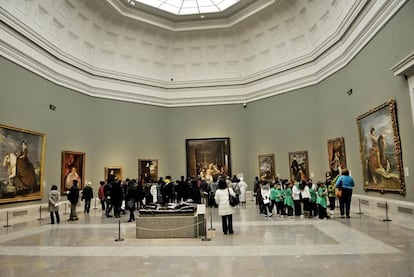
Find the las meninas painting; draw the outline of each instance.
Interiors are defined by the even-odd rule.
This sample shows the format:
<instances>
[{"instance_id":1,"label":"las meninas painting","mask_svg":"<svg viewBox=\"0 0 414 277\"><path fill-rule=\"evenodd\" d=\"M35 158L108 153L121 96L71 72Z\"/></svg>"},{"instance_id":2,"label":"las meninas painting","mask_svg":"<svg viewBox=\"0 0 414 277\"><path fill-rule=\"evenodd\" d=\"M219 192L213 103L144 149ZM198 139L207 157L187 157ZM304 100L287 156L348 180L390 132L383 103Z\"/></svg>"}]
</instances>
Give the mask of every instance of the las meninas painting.
<instances>
[{"instance_id":1,"label":"las meninas painting","mask_svg":"<svg viewBox=\"0 0 414 277\"><path fill-rule=\"evenodd\" d=\"M392 99L387 102L358 117L357 120L360 138L360 148L365 190L376 190L382 192L397 192L403 195L406 193L402 165L402 161L400 141L397 121L395 100Z\"/></svg>"}]
</instances>

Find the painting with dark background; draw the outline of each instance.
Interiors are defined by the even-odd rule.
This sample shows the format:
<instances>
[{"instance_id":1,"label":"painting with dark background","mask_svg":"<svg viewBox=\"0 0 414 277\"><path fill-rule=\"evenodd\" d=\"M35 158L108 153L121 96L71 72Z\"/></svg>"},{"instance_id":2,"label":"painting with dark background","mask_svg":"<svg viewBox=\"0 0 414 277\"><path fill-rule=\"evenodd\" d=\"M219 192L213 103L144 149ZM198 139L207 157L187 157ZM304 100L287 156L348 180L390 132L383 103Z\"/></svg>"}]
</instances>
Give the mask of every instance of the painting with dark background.
<instances>
[{"instance_id":1,"label":"painting with dark background","mask_svg":"<svg viewBox=\"0 0 414 277\"><path fill-rule=\"evenodd\" d=\"M139 159L138 162L138 174L139 180L145 180L145 182L157 181L158 179L158 160L156 159Z\"/></svg>"},{"instance_id":2,"label":"painting with dark background","mask_svg":"<svg viewBox=\"0 0 414 277\"><path fill-rule=\"evenodd\" d=\"M230 145L230 138L209 138L207 139L186 139L187 176L194 177L194 178L201 177L211 182L214 177L225 176L231 176Z\"/></svg>"},{"instance_id":3,"label":"painting with dark background","mask_svg":"<svg viewBox=\"0 0 414 277\"><path fill-rule=\"evenodd\" d=\"M71 188L74 179L78 180L78 187L81 191L84 187L85 178L84 174L85 170L85 153L81 152L69 151L62 151L62 157L61 180L61 191L62 195Z\"/></svg>"}]
</instances>

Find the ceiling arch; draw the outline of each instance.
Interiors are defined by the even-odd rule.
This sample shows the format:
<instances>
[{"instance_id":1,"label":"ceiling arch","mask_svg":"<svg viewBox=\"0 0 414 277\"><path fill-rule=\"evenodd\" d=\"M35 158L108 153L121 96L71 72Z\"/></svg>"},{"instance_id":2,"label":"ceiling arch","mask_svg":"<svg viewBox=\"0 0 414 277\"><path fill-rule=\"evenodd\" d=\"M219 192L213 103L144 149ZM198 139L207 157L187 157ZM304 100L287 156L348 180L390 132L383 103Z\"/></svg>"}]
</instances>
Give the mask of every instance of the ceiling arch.
<instances>
[{"instance_id":1,"label":"ceiling arch","mask_svg":"<svg viewBox=\"0 0 414 277\"><path fill-rule=\"evenodd\" d=\"M396 0L371 1L303 0L256 1L263 6L249 5L233 11L230 17L204 21L197 24L195 19L186 18L182 23L127 7L123 1L108 0L104 1L94 0L3 0L1 7L1 52L3 56L54 82L92 96L170 107L179 106L241 103L253 101L316 83L345 66L405 2ZM123 6L125 10L120 10L115 4Z\"/></svg>"}]
</instances>

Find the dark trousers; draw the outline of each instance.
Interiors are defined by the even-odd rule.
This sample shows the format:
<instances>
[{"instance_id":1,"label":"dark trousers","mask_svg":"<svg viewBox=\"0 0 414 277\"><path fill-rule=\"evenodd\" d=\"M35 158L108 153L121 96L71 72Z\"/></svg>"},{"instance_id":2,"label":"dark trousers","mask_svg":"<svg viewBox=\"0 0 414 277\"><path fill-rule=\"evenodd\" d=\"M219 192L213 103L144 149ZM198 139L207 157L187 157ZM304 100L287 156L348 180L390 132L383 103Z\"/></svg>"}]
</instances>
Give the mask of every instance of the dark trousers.
<instances>
[{"instance_id":1,"label":"dark trousers","mask_svg":"<svg viewBox=\"0 0 414 277\"><path fill-rule=\"evenodd\" d=\"M84 213L90 214L89 213L90 211L91 199L85 199L84 202L85 200L84 207Z\"/></svg>"},{"instance_id":2,"label":"dark trousers","mask_svg":"<svg viewBox=\"0 0 414 277\"><path fill-rule=\"evenodd\" d=\"M336 198L334 195L333 197L329 197L329 208L332 212L335 208L335 202Z\"/></svg>"},{"instance_id":3,"label":"dark trousers","mask_svg":"<svg viewBox=\"0 0 414 277\"><path fill-rule=\"evenodd\" d=\"M318 208L319 218L320 219L328 218L326 208L321 205L318 205L319 209Z\"/></svg>"},{"instance_id":4,"label":"dark trousers","mask_svg":"<svg viewBox=\"0 0 414 277\"><path fill-rule=\"evenodd\" d=\"M287 207L287 210L288 216L292 216L293 214L293 207L289 206L285 206Z\"/></svg>"},{"instance_id":5,"label":"dark trousers","mask_svg":"<svg viewBox=\"0 0 414 277\"><path fill-rule=\"evenodd\" d=\"M232 214L228 215L226 215L222 216L222 225L223 233L225 234L229 233L232 234L233 232L232 218Z\"/></svg>"},{"instance_id":6,"label":"dark trousers","mask_svg":"<svg viewBox=\"0 0 414 277\"><path fill-rule=\"evenodd\" d=\"M309 198L303 198L302 200L303 204L303 208L304 212L309 212Z\"/></svg>"},{"instance_id":7,"label":"dark trousers","mask_svg":"<svg viewBox=\"0 0 414 277\"><path fill-rule=\"evenodd\" d=\"M56 217L56 219L57 224L61 223L60 222L60 219L59 212L57 211L53 212L50 212L51 224L54 224L55 222L54 217L54 213Z\"/></svg>"},{"instance_id":8,"label":"dark trousers","mask_svg":"<svg viewBox=\"0 0 414 277\"><path fill-rule=\"evenodd\" d=\"M340 198L339 197L340 207L340 212L341 216L347 215L345 216L349 217L350 215L350 207L352 195L352 189L342 188L342 194Z\"/></svg>"},{"instance_id":9,"label":"dark trousers","mask_svg":"<svg viewBox=\"0 0 414 277\"><path fill-rule=\"evenodd\" d=\"M105 210L105 200L104 199L100 199L101 205L102 210Z\"/></svg>"},{"instance_id":10,"label":"dark trousers","mask_svg":"<svg viewBox=\"0 0 414 277\"><path fill-rule=\"evenodd\" d=\"M278 215L284 215L284 208L283 210L284 203L281 201L277 202L275 202L276 206L276 210Z\"/></svg>"},{"instance_id":11,"label":"dark trousers","mask_svg":"<svg viewBox=\"0 0 414 277\"><path fill-rule=\"evenodd\" d=\"M112 210L113 207L111 202L108 198L106 201L105 199L106 205L106 216L110 216L110 214Z\"/></svg>"},{"instance_id":12,"label":"dark trousers","mask_svg":"<svg viewBox=\"0 0 414 277\"><path fill-rule=\"evenodd\" d=\"M309 208L310 206L309 212L309 216L316 217L318 215L317 204L316 202L309 202Z\"/></svg>"},{"instance_id":13,"label":"dark trousers","mask_svg":"<svg viewBox=\"0 0 414 277\"><path fill-rule=\"evenodd\" d=\"M302 214L301 211L301 207L300 200L294 200L294 204L295 216L300 216Z\"/></svg>"},{"instance_id":14,"label":"dark trousers","mask_svg":"<svg viewBox=\"0 0 414 277\"><path fill-rule=\"evenodd\" d=\"M77 203L71 203L71 205L70 218L68 219L73 220L77 220L78 218L76 210L76 207Z\"/></svg>"}]
</instances>

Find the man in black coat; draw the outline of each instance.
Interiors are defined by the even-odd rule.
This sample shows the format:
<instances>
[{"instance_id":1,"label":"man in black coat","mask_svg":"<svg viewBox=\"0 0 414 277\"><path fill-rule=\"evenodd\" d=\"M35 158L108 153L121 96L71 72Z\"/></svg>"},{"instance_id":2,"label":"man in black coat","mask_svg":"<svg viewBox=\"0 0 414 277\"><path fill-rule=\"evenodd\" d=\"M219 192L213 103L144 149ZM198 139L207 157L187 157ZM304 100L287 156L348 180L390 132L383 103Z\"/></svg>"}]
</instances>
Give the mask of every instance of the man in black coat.
<instances>
[{"instance_id":1,"label":"man in black coat","mask_svg":"<svg viewBox=\"0 0 414 277\"><path fill-rule=\"evenodd\" d=\"M77 214L76 211L76 206L78 202L79 198L79 190L77 186L78 182L77 180L73 180L73 184L68 194L68 199L71 204L71 208L69 221L73 221L78 220Z\"/></svg>"},{"instance_id":2,"label":"man in black coat","mask_svg":"<svg viewBox=\"0 0 414 277\"><path fill-rule=\"evenodd\" d=\"M84 200L84 213L89 214L90 210L91 199L93 198L93 190L91 186L90 187L91 183L92 182L88 182L88 183L85 187L82 192L82 196L81 200Z\"/></svg>"}]
</instances>

